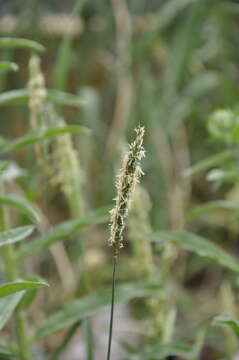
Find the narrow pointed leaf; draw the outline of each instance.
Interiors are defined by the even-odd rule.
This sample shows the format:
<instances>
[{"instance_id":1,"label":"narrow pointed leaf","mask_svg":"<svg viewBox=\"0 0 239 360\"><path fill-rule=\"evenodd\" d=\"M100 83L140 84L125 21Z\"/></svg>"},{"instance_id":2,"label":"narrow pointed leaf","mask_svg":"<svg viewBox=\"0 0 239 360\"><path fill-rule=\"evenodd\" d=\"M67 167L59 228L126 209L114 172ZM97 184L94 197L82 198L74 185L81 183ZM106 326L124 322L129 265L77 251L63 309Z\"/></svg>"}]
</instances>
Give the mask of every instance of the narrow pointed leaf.
<instances>
[{"instance_id":1,"label":"narrow pointed leaf","mask_svg":"<svg viewBox=\"0 0 239 360\"><path fill-rule=\"evenodd\" d=\"M16 280L18 281L11 282L1 285L0 286L0 298L3 297L7 296L11 294L25 290L41 287L45 286L49 286L46 282L42 280L40 281L36 281L20 280Z\"/></svg>"},{"instance_id":2,"label":"narrow pointed leaf","mask_svg":"<svg viewBox=\"0 0 239 360\"><path fill-rule=\"evenodd\" d=\"M234 319L228 315L226 314L224 315L220 315L215 317L213 320L212 324L215 325L224 327L228 327L232 329L232 330L238 339L239 339L239 321Z\"/></svg>"},{"instance_id":3,"label":"narrow pointed leaf","mask_svg":"<svg viewBox=\"0 0 239 360\"><path fill-rule=\"evenodd\" d=\"M70 220L62 223L52 228L49 233L41 236L27 245L23 245L20 250L18 256L21 257L27 256L34 255L43 250L47 248L57 241L65 239L80 230L86 227L91 225L103 223L108 220L108 208L106 209L101 209L91 213L90 215L82 217L78 219Z\"/></svg>"},{"instance_id":4,"label":"narrow pointed leaf","mask_svg":"<svg viewBox=\"0 0 239 360\"><path fill-rule=\"evenodd\" d=\"M29 288L25 293L23 297L18 305L17 310L20 309L26 309L31 306L32 303L35 299L38 293L38 287L32 287L34 288ZM46 282L39 277L34 275L35 276L28 276L27 278L26 276L24 280L34 282L41 282L45 283ZM47 283L46 286L49 286Z\"/></svg>"},{"instance_id":5,"label":"narrow pointed leaf","mask_svg":"<svg viewBox=\"0 0 239 360\"><path fill-rule=\"evenodd\" d=\"M126 357L124 360L153 360L151 359L163 360L171 356L174 357L183 357L183 359L192 359L193 355L192 345L178 342L178 343L174 342L176 343L162 344L164 343L158 344L153 344L146 346L138 352L133 353Z\"/></svg>"},{"instance_id":6,"label":"narrow pointed leaf","mask_svg":"<svg viewBox=\"0 0 239 360\"><path fill-rule=\"evenodd\" d=\"M187 217L190 220L198 216L206 214L209 212L220 209L225 210L229 210L239 212L239 204L235 202L221 200L219 201L212 201L199 206L193 209L189 212Z\"/></svg>"},{"instance_id":7,"label":"narrow pointed leaf","mask_svg":"<svg viewBox=\"0 0 239 360\"><path fill-rule=\"evenodd\" d=\"M11 295L7 296L3 298L0 298L0 330L3 328L8 321L11 316L24 295L25 291L21 291Z\"/></svg>"},{"instance_id":8,"label":"narrow pointed leaf","mask_svg":"<svg viewBox=\"0 0 239 360\"><path fill-rule=\"evenodd\" d=\"M0 61L0 71L10 71L8 70L17 71L19 69L17 64L12 62L6 61Z\"/></svg>"},{"instance_id":9,"label":"narrow pointed leaf","mask_svg":"<svg viewBox=\"0 0 239 360\"><path fill-rule=\"evenodd\" d=\"M84 103L78 95L76 95L57 90L53 89L49 89L47 92L47 97L50 102L57 104L72 106L76 107L80 107L85 104ZM27 104L29 99L29 90L27 89L19 89L17 90L12 90L4 92L0 94L0 106L16 105L21 104Z\"/></svg>"},{"instance_id":10,"label":"narrow pointed leaf","mask_svg":"<svg viewBox=\"0 0 239 360\"><path fill-rule=\"evenodd\" d=\"M109 305L111 301L111 287L107 287L78 300L75 300L65 305L61 310L50 316L42 327L37 330L35 337L38 339L43 338L51 334L70 326L79 321L85 319ZM129 283L127 284L120 284L116 289L116 296L115 300L116 304L127 302L134 298L161 294L162 288L158 284L142 283Z\"/></svg>"},{"instance_id":11,"label":"narrow pointed leaf","mask_svg":"<svg viewBox=\"0 0 239 360\"><path fill-rule=\"evenodd\" d=\"M47 139L52 138L58 135L68 133L78 133L82 132L86 133L90 130L86 128L81 126L75 125L65 125L67 126L62 126L54 127L44 130L40 130L36 132L33 132L17 139L16 140L6 141L1 145L0 146L0 151L1 153L5 153L22 148L23 147L34 144Z\"/></svg>"},{"instance_id":12,"label":"narrow pointed leaf","mask_svg":"<svg viewBox=\"0 0 239 360\"><path fill-rule=\"evenodd\" d=\"M151 234L150 238L152 242L159 242L163 243L168 242L173 242L185 248L185 249L193 252L200 256L205 257L225 267L226 268L239 273L239 261L220 247L208 240L200 236L190 233L170 232L164 231L160 231Z\"/></svg>"},{"instance_id":13,"label":"narrow pointed leaf","mask_svg":"<svg viewBox=\"0 0 239 360\"><path fill-rule=\"evenodd\" d=\"M42 52L44 51L44 47L40 44L34 41L27 39L21 38L5 37L1 37L0 40L0 48L27 48L38 52Z\"/></svg>"},{"instance_id":14,"label":"narrow pointed leaf","mask_svg":"<svg viewBox=\"0 0 239 360\"><path fill-rule=\"evenodd\" d=\"M58 90L54 89L50 89L49 91L48 89L48 98L51 102L56 104L72 106L76 107L80 107L84 105L85 105L84 101L77 95L72 94Z\"/></svg>"},{"instance_id":15,"label":"narrow pointed leaf","mask_svg":"<svg viewBox=\"0 0 239 360\"><path fill-rule=\"evenodd\" d=\"M28 103L27 102L29 98L28 91L27 89L20 89L18 90L12 90L4 92L0 94L0 106L5 105L15 105L24 103Z\"/></svg>"},{"instance_id":16,"label":"narrow pointed leaf","mask_svg":"<svg viewBox=\"0 0 239 360\"><path fill-rule=\"evenodd\" d=\"M11 206L19 210L24 213L35 221L38 222L40 222L41 218L37 211L34 208L30 202L26 199L22 197L15 195L5 195L0 193L0 204Z\"/></svg>"},{"instance_id":17,"label":"narrow pointed leaf","mask_svg":"<svg viewBox=\"0 0 239 360\"><path fill-rule=\"evenodd\" d=\"M18 227L13 229L2 232L0 232L0 247L3 246L11 244L23 240L30 235L31 235L34 229L34 227L32 226L21 226L23 227Z\"/></svg>"},{"instance_id":18,"label":"narrow pointed leaf","mask_svg":"<svg viewBox=\"0 0 239 360\"><path fill-rule=\"evenodd\" d=\"M233 157L233 151L229 150L227 150L218 154L208 157L205 159L199 162L191 167L187 169L183 172L183 176L188 177L186 176L191 176L197 173L208 169L225 161Z\"/></svg>"}]
</instances>

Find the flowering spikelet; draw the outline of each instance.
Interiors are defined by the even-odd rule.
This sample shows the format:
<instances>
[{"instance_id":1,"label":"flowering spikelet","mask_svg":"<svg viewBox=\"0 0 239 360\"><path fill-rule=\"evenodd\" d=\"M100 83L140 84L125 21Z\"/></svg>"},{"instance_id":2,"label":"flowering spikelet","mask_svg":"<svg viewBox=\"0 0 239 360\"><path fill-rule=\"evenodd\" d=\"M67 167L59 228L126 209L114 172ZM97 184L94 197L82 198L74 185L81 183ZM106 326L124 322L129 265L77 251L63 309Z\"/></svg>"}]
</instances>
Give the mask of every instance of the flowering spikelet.
<instances>
[{"instance_id":1,"label":"flowering spikelet","mask_svg":"<svg viewBox=\"0 0 239 360\"><path fill-rule=\"evenodd\" d=\"M54 186L59 185L66 198L70 209L73 216L78 217L83 215L84 209L84 205L82 199L81 187L82 183L82 170L81 168L78 154L73 144L73 140L71 134L64 134L55 138L53 143L52 150L51 158L53 166L54 173L50 179L50 184ZM64 126L65 124L63 119L58 118L58 126Z\"/></svg>"},{"instance_id":2,"label":"flowering spikelet","mask_svg":"<svg viewBox=\"0 0 239 360\"><path fill-rule=\"evenodd\" d=\"M45 86L45 82L43 74L41 70L40 58L36 55L31 56L29 63L30 79L28 84L29 96L29 103L30 117L29 117L31 129L35 131L41 131L46 129L47 125L45 119L45 109L47 102L47 91ZM48 169L46 159L47 149L46 142L43 142L34 144L34 149L37 163L43 171L43 172L47 173Z\"/></svg>"},{"instance_id":3,"label":"flowering spikelet","mask_svg":"<svg viewBox=\"0 0 239 360\"><path fill-rule=\"evenodd\" d=\"M29 91L30 96L29 97L30 119L31 125L34 130L44 127L42 121L42 113L45 102L46 104L47 91L45 87L45 82L44 77L41 71L40 62L40 58L35 55L30 58L29 66L30 72L30 80L28 85Z\"/></svg>"},{"instance_id":4,"label":"flowering spikelet","mask_svg":"<svg viewBox=\"0 0 239 360\"><path fill-rule=\"evenodd\" d=\"M139 126L139 127L135 129L136 133L136 137L133 143L129 146L129 150L125 157L123 161L123 166L119 172L116 182L117 196L115 200L116 203L114 208L111 211L110 235L109 244L113 247L114 251L114 256L118 256L119 249L123 247L123 233L125 226L125 220L127 216L133 190L138 182L140 177L143 173L140 166L140 161L145 155L145 151L142 145L145 131L144 127Z\"/></svg>"}]
</instances>

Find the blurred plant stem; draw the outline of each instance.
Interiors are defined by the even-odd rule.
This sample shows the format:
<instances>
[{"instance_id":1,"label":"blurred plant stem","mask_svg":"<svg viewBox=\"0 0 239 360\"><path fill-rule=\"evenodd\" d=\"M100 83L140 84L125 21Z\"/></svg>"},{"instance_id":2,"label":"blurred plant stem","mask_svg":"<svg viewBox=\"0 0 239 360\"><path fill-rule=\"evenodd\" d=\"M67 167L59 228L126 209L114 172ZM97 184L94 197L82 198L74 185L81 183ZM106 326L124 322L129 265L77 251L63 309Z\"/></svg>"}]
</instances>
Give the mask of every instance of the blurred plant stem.
<instances>
[{"instance_id":1,"label":"blurred plant stem","mask_svg":"<svg viewBox=\"0 0 239 360\"><path fill-rule=\"evenodd\" d=\"M105 156L109 163L111 163L115 154L119 150L118 147L120 142L124 134L125 128L131 112L133 97L133 82L130 68L131 66L131 36L132 29L131 18L126 0L112 0L112 6L116 27L116 47L117 51L116 70L117 85L116 93L116 97L113 117L106 145Z\"/></svg>"},{"instance_id":2,"label":"blurred plant stem","mask_svg":"<svg viewBox=\"0 0 239 360\"><path fill-rule=\"evenodd\" d=\"M221 312L228 314L234 318L238 318L238 312L236 300L234 292L230 282L225 280L222 284L221 286L220 293L222 302L221 306L222 306ZM225 351L230 359L233 358L233 357L237 350L238 346L238 340L232 330L232 329L225 327L223 330L225 335L226 341Z\"/></svg>"},{"instance_id":3,"label":"blurred plant stem","mask_svg":"<svg viewBox=\"0 0 239 360\"><path fill-rule=\"evenodd\" d=\"M72 35L66 34L62 41L58 51L57 54L54 74L53 75L53 82L54 88L55 88L59 90L65 90L66 86L66 82L71 62L71 49L73 37ZM85 0L76 0L72 11L72 15L80 15L81 10L84 6Z\"/></svg>"},{"instance_id":4,"label":"blurred plant stem","mask_svg":"<svg viewBox=\"0 0 239 360\"><path fill-rule=\"evenodd\" d=\"M21 360L31 360L32 358L27 336L26 323L25 317L22 309L19 307L16 311L15 315L16 333L19 351L19 356ZM3 247L3 258L5 265L5 269L6 277L8 281L13 281L17 279L19 275L18 274L18 266L13 245L7 245ZM8 211L4 206L0 206L0 224L1 232L10 228L10 220L9 216ZM0 192L4 193L5 189L4 184L0 182Z\"/></svg>"}]
</instances>

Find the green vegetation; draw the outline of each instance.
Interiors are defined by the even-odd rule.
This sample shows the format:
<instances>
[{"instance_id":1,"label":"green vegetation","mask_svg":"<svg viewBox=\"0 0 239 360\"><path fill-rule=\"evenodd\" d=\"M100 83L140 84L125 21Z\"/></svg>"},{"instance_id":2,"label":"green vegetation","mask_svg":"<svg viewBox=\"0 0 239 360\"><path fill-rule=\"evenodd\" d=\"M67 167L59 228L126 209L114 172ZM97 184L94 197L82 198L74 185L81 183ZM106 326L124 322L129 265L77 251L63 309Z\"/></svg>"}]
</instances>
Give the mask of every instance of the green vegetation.
<instances>
[{"instance_id":1,"label":"green vegetation","mask_svg":"<svg viewBox=\"0 0 239 360\"><path fill-rule=\"evenodd\" d=\"M238 300L239 246L239 128L238 83L239 75L237 42L239 3L232 0L77 0L60 2L27 0L11 6L0 5L0 107L1 111L0 164L0 328L1 334L0 359L38 360L75 360L71 352L75 341L79 344L77 358L88 360L167 360L171 359L210 360L236 360L238 356L239 321ZM115 309L121 309L127 317L125 327L120 327L120 317ZM97 320L100 315L104 317L106 309L105 329Z\"/></svg>"}]
</instances>

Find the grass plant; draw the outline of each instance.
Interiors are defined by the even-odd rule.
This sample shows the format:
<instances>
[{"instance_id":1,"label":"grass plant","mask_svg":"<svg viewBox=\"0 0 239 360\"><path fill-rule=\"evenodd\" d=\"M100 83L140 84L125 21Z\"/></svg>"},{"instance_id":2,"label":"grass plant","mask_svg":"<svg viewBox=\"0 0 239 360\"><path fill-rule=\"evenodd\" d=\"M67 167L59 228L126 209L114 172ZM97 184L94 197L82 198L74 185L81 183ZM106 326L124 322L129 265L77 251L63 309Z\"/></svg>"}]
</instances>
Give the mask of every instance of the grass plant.
<instances>
[{"instance_id":1,"label":"grass plant","mask_svg":"<svg viewBox=\"0 0 239 360\"><path fill-rule=\"evenodd\" d=\"M239 199L238 148L239 141L237 36L239 7L235 0L150 0L73 1L65 2L28 0L0 5L0 105L1 109L0 168L0 359L39 360L71 360L74 343L81 347L77 356L83 360L170 360L229 360L238 358L239 321L238 304L238 229ZM115 309L119 304L126 304L127 321L120 327L120 319L114 317ZM108 308L106 332L96 316ZM143 164L146 173L141 182L141 162L145 155L143 143L148 152ZM135 137L125 152L126 145L135 127ZM110 221L109 248L105 243ZM115 196L114 178L117 167L116 190ZM114 208L109 211L114 196ZM116 330L120 330L122 337L117 335ZM124 155L120 166L120 154Z\"/></svg>"}]
</instances>

